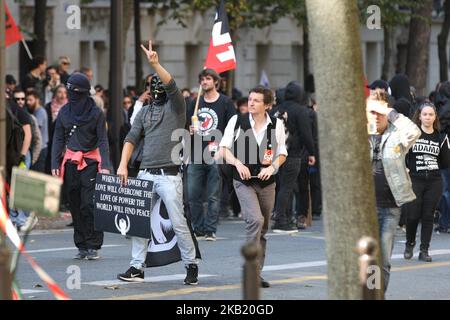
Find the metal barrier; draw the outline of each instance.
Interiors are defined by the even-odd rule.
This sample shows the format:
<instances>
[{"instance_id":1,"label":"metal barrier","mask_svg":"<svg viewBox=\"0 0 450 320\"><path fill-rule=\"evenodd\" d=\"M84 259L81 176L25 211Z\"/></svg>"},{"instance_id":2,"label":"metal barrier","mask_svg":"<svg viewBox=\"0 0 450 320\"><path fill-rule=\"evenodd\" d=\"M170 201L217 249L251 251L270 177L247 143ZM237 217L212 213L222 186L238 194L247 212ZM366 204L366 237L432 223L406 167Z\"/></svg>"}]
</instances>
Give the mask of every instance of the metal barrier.
<instances>
[{"instance_id":1,"label":"metal barrier","mask_svg":"<svg viewBox=\"0 0 450 320\"><path fill-rule=\"evenodd\" d=\"M359 273L359 282L361 287L363 300L373 300L382 299L382 272L377 264L378 246L376 240L370 237L362 237L358 243L359 263L360 272ZM368 275L373 271L375 273L369 277Z\"/></svg>"},{"instance_id":2,"label":"metal barrier","mask_svg":"<svg viewBox=\"0 0 450 320\"><path fill-rule=\"evenodd\" d=\"M249 242L242 247L241 252L245 259L245 263L243 273L243 300L260 300L260 295L259 291L260 289L259 266L257 260L259 256L259 248L255 242Z\"/></svg>"}]
</instances>

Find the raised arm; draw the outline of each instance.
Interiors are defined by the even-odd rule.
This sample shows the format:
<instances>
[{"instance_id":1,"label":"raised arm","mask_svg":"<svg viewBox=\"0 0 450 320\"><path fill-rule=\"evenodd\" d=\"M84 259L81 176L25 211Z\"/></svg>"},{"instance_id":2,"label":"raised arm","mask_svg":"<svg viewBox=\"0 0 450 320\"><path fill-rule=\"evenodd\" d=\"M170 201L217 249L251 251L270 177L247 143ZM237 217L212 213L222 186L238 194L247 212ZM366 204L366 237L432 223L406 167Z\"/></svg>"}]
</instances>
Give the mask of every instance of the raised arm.
<instances>
[{"instance_id":1,"label":"raised arm","mask_svg":"<svg viewBox=\"0 0 450 320\"><path fill-rule=\"evenodd\" d=\"M167 85L173 77L160 65L159 60L158 54L157 52L152 50L152 42L153 41L149 40L149 49L148 49L143 45L141 45L141 47L145 53L150 64L158 75L161 80L163 84Z\"/></svg>"}]
</instances>

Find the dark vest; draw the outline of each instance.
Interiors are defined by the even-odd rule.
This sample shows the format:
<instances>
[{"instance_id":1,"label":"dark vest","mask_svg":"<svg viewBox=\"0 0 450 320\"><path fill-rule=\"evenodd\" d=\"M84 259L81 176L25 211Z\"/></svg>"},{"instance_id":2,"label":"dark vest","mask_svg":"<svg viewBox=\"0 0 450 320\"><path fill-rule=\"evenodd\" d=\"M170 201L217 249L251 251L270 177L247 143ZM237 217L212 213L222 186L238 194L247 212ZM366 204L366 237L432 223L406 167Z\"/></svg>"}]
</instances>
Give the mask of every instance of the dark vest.
<instances>
[{"instance_id":1,"label":"dark vest","mask_svg":"<svg viewBox=\"0 0 450 320\"><path fill-rule=\"evenodd\" d=\"M259 147L254 134L250 122L249 114L238 114L235 129L235 137L237 134L236 130L239 130L239 137L234 142L232 151L235 158L239 159L249 170L252 176L257 176L260 172L262 168L269 167L262 164L264 157L265 150L271 150L273 155L273 161L275 158L275 152L277 149L277 142L275 136L275 132L277 119L273 117L270 117L272 123L267 126L266 134ZM257 184L263 188L275 182L275 177L271 176L268 180L264 181L257 178L253 178L249 180L242 180L235 166L233 168L233 179L234 179L246 185Z\"/></svg>"}]
</instances>

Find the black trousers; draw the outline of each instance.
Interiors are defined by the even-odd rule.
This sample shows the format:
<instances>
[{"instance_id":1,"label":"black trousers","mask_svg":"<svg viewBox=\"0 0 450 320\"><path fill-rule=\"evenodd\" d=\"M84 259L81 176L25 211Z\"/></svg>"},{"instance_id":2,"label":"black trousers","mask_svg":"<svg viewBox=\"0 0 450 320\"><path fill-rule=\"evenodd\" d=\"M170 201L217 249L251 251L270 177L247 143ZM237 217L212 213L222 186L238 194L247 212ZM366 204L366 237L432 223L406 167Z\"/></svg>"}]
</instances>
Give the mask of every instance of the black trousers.
<instances>
[{"instance_id":1,"label":"black trousers","mask_svg":"<svg viewBox=\"0 0 450 320\"><path fill-rule=\"evenodd\" d=\"M320 176L320 170L317 164L313 167L309 167L306 159L302 160L300 173L298 177L298 194L296 194L297 198L296 207L297 214L300 215L307 216L309 207L309 193L311 193L311 201L312 215L320 216L322 211L322 196Z\"/></svg>"},{"instance_id":2,"label":"black trousers","mask_svg":"<svg viewBox=\"0 0 450 320\"><path fill-rule=\"evenodd\" d=\"M276 196L275 215L275 219L277 223L282 224L286 224L291 222L292 218L292 209L291 211L294 188L301 169L301 158L297 158L287 157L285 163L280 167L279 178L279 190Z\"/></svg>"},{"instance_id":3,"label":"black trousers","mask_svg":"<svg viewBox=\"0 0 450 320\"><path fill-rule=\"evenodd\" d=\"M103 232L95 231L94 226L94 201L95 181L98 169L98 163L90 161L85 169L78 172L77 165L70 163L65 163L65 170L64 181L66 188L70 210L72 217L74 228L74 241L77 248L84 250L92 249L97 250L101 249L103 242Z\"/></svg>"},{"instance_id":4,"label":"black trousers","mask_svg":"<svg viewBox=\"0 0 450 320\"><path fill-rule=\"evenodd\" d=\"M413 190L416 195L416 199L406 205L407 211L407 221L406 225L407 233L407 243L415 243L417 230L419 222L421 222L421 241L420 250L428 250L432 235L434 213L442 194L443 184L440 174L430 177L411 177Z\"/></svg>"}]
</instances>

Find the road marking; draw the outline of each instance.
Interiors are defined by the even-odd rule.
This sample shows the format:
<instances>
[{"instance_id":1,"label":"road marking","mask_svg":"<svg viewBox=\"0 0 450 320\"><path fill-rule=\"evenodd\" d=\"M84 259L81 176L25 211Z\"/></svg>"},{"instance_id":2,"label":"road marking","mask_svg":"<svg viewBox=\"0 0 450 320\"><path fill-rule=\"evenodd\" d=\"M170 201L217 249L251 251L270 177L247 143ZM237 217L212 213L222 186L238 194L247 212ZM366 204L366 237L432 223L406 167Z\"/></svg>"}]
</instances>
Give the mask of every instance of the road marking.
<instances>
[{"instance_id":1,"label":"road marking","mask_svg":"<svg viewBox=\"0 0 450 320\"><path fill-rule=\"evenodd\" d=\"M409 266L395 267L390 270L394 272L401 271L406 271L411 270L424 269L438 267L450 266L450 261L446 261L448 262L435 262L423 264Z\"/></svg>"},{"instance_id":2,"label":"road marking","mask_svg":"<svg viewBox=\"0 0 450 320\"><path fill-rule=\"evenodd\" d=\"M169 290L164 292L160 292L141 294L99 299L97 300L141 300L145 299L169 297L187 295L192 293L211 292L239 289L241 288L241 284L235 284L233 285L228 285L208 287L197 287ZM310 281L323 281L328 279L327 275L316 275L314 276L309 276L289 278L274 280L269 281L273 285L300 283ZM392 268L392 272L397 272L404 271L448 266L450 265L450 261L444 262L428 263L412 266L408 266Z\"/></svg>"},{"instance_id":3,"label":"road marking","mask_svg":"<svg viewBox=\"0 0 450 320\"><path fill-rule=\"evenodd\" d=\"M235 284L233 285L228 285L208 287L197 287L169 290L164 292L160 292L141 294L101 299L99 300L140 300L154 298L160 298L172 296L187 295L192 293L211 292L240 289L242 284ZM309 281L320 280L326 280L328 276L324 275L319 275L317 276L309 276L294 278L282 279L270 281L273 284L298 283Z\"/></svg>"},{"instance_id":4,"label":"road marking","mask_svg":"<svg viewBox=\"0 0 450 320\"><path fill-rule=\"evenodd\" d=\"M296 269L313 267L322 266L326 266L327 262L325 260L321 261L317 261L305 262L286 264L267 266L265 266L262 271L276 271L283 270Z\"/></svg>"},{"instance_id":5,"label":"road marking","mask_svg":"<svg viewBox=\"0 0 450 320\"><path fill-rule=\"evenodd\" d=\"M31 294L44 293L48 291L44 290L34 290L26 289L22 289L19 291L23 294Z\"/></svg>"},{"instance_id":6,"label":"road marking","mask_svg":"<svg viewBox=\"0 0 450 320\"><path fill-rule=\"evenodd\" d=\"M78 250L78 248L74 247L66 247L64 248L57 248L47 249L31 250L27 250L28 253L41 253L52 252L65 251L74 250ZM102 248L121 247L126 246L124 245L103 245Z\"/></svg>"},{"instance_id":7,"label":"road marking","mask_svg":"<svg viewBox=\"0 0 450 320\"><path fill-rule=\"evenodd\" d=\"M433 256L434 255L443 255L450 254L450 250L448 249L436 249L438 250L433 250L429 251L429 255ZM404 259L403 253L399 254L392 255L391 259ZM419 251L416 251L414 254L414 256L417 256Z\"/></svg>"},{"instance_id":8,"label":"road marking","mask_svg":"<svg viewBox=\"0 0 450 320\"><path fill-rule=\"evenodd\" d=\"M143 294L125 296L121 297L114 297L110 298L100 299L98 300L140 300L154 298L159 298L171 296L186 295L193 293L205 292L209 292L229 290L239 289L242 286L240 285L228 285L212 287L192 287L180 289L170 290L163 292L159 292Z\"/></svg>"},{"instance_id":9,"label":"road marking","mask_svg":"<svg viewBox=\"0 0 450 320\"><path fill-rule=\"evenodd\" d=\"M184 274L172 274L174 275L159 276L149 277L145 277L145 281L143 282L127 282L119 280L118 279L114 280L97 281L82 283L87 285L102 286L125 285L131 284L146 283L161 282L178 280L182 280L187 276ZM214 277L218 275L202 274L197 277L201 278Z\"/></svg>"},{"instance_id":10,"label":"road marking","mask_svg":"<svg viewBox=\"0 0 450 320\"><path fill-rule=\"evenodd\" d=\"M228 240L228 238L222 237L217 237L216 235L216 240L207 240L203 237L201 237L197 238L197 241L208 242L213 242L217 240L217 241L220 240Z\"/></svg>"},{"instance_id":11,"label":"road marking","mask_svg":"<svg viewBox=\"0 0 450 320\"><path fill-rule=\"evenodd\" d=\"M324 260L319 260L321 261L315 261L295 263L285 264L266 266L263 269L263 271L274 271L294 269L299 269L313 267L322 266L326 266L328 261ZM446 249L441 249L443 250L433 250L428 253L433 256L450 254L450 250ZM393 254L391 260L396 260L403 259L403 254L395 254L394 256Z\"/></svg>"},{"instance_id":12,"label":"road marking","mask_svg":"<svg viewBox=\"0 0 450 320\"><path fill-rule=\"evenodd\" d=\"M71 229L57 229L39 230L33 230L30 234L30 236L49 235L64 233L73 232L73 228L69 228ZM24 234L20 232L19 234L22 235ZM68 223L70 222L68 221L67 221Z\"/></svg>"}]
</instances>

